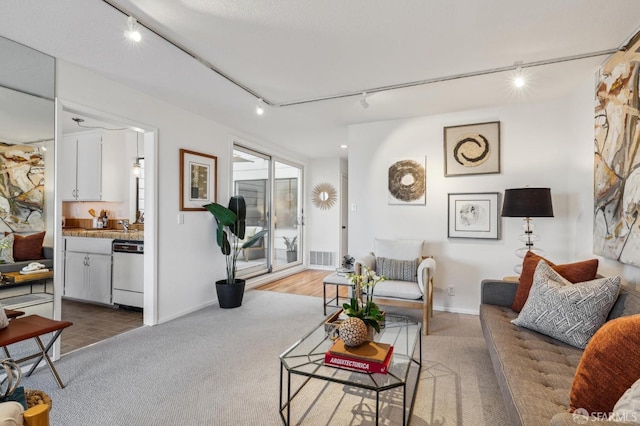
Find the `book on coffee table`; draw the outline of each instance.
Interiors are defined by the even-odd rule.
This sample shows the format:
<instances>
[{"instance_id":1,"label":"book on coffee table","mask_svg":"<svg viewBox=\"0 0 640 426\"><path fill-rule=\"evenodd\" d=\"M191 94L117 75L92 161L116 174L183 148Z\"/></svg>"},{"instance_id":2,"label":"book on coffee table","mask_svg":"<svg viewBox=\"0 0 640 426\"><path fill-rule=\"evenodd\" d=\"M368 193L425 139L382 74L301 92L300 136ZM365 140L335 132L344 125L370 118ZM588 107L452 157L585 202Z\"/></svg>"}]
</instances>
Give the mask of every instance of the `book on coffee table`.
<instances>
[{"instance_id":1,"label":"book on coffee table","mask_svg":"<svg viewBox=\"0 0 640 426\"><path fill-rule=\"evenodd\" d=\"M335 354L329 351L325 355L325 365L346 369L359 372L370 373L387 374L393 352L393 347L391 346L386 354L386 358L381 362L361 359L348 356Z\"/></svg>"},{"instance_id":2,"label":"book on coffee table","mask_svg":"<svg viewBox=\"0 0 640 426\"><path fill-rule=\"evenodd\" d=\"M345 346L342 339L337 339L325 356L325 364L357 371L386 374L391 358L393 348L390 344L368 341L356 347L351 347Z\"/></svg>"}]
</instances>

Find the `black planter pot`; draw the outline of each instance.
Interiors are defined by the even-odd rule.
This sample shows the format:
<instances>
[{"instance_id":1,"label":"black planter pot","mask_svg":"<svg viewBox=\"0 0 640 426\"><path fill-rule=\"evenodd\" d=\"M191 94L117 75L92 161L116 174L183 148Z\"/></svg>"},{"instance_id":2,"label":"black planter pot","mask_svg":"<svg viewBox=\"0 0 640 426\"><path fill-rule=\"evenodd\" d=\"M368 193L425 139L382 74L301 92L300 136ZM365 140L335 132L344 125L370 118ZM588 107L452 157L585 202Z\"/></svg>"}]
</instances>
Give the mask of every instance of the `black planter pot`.
<instances>
[{"instance_id":1,"label":"black planter pot","mask_svg":"<svg viewBox=\"0 0 640 426\"><path fill-rule=\"evenodd\" d=\"M234 308L241 306L243 298L245 286L245 280L241 279L236 279L234 284L227 284L227 279L223 280L216 281L216 288L219 305L220 307L225 309Z\"/></svg>"},{"instance_id":2,"label":"black planter pot","mask_svg":"<svg viewBox=\"0 0 640 426\"><path fill-rule=\"evenodd\" d=\"M286 253L287 263L291 263L297 261L297 251L287 251Z\"/></svg>"}]
</instances>

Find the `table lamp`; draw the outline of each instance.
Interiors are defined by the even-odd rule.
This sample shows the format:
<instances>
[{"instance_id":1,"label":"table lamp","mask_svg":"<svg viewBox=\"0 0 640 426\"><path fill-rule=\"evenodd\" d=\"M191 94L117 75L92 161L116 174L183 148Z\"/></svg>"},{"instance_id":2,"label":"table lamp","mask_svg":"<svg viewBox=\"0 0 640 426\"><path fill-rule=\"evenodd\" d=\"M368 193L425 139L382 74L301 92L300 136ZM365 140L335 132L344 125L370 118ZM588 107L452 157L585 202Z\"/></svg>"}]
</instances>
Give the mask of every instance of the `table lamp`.
<instances>
[{"instance_id":1,"label":"table lamp","mask_svg":"<svg viewBox=\"0 0 640 426\"><path fill-rule=\"evenodd\" d=\"M534 233L534 226L532 218L537 217L554 217L551 196L549 188L534 188L524 187L526 188L506 189L501 217L523 217L523 223L522 228L524 233L519 236L519 240L524 242L525 246L517 249L515 252L518 257L523 258L529 250L541 256L545 252L539 247L534 247L534 242L539 240L539 236ZM522 262L514 267L514 271L520 274L522 269Z\"/></svg>"}]
</instances>

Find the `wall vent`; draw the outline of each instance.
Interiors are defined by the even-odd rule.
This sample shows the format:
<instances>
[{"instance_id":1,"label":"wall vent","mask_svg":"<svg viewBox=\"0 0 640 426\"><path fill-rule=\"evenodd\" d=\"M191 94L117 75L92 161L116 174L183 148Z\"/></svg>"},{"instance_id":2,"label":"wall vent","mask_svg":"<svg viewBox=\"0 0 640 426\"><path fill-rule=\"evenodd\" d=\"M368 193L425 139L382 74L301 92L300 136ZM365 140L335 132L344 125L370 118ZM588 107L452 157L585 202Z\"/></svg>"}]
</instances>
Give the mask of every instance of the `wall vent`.
<instances>
[{"instance_id":1,"label":"wall vent","mask_svg":"<svg viewBox=\"0 0 640 426\"><path fill-rule=\"evenodd\" d=\"M335 266L334 262L335 254L334 252L314 251L310 251L310 265L325 266Z\"/></svg>"}]
</instances>

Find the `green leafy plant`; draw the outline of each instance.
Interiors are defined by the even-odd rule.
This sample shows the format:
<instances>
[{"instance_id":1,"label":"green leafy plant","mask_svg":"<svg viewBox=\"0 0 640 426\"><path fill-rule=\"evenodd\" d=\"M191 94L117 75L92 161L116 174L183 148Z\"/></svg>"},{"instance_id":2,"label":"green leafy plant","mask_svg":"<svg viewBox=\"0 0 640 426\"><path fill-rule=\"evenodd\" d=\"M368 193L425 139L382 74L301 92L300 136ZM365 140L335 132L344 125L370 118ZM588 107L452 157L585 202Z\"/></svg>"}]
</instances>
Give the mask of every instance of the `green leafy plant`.
<instances>
[{"instance_id":1,"label":"green leafy plant","mask_svg":"<svg viewBox=\"0 0 640 426\"><path fill-rule=\"evenodd\" d=\"M383 275L378 276L375 271L364 265L361 274L351 273L346 276L349 282L358 286L361 290L364 301L360 301L357 297L351 298L350 303L343 303L343 311L347 316L360 318L366 324L372 326L378 333L380 330L380 323L384 317L378 306L373 300L373 291L376 284L387 279Z\"/></svg>"},{"instance_id":2,"label":"green leafy plant","mask_svg":"<svg viewBox=\"0 0 640 426\"><path fill-rule=\"evenodd\" d=\"M246 204L243 196L234 196L230 199L228 208L216 203L212 203L202 206L206 209L213 215L217 223L216 234L216 241L221 250L222 254L226 256L226 266L227 284L234 284L236 280L236 265L238 256L241 250L251 247L259 241L269 230L262 230L246 241L241 241L245 239L246 223Z\"/></svg>"},{"instance_id":3,"label":"green leafy plant","mask_svg":"<svg viewBox=\"0 0 640 426\"><path fill-rule=\"evenodd\" d=\"M297 236L295 236L291 239L285 236L283 236L284 242L285 242L286 250L290 252L294 252L297 251L297 244L296 239L297 241Z\"/></svg>"}]
</instances>

